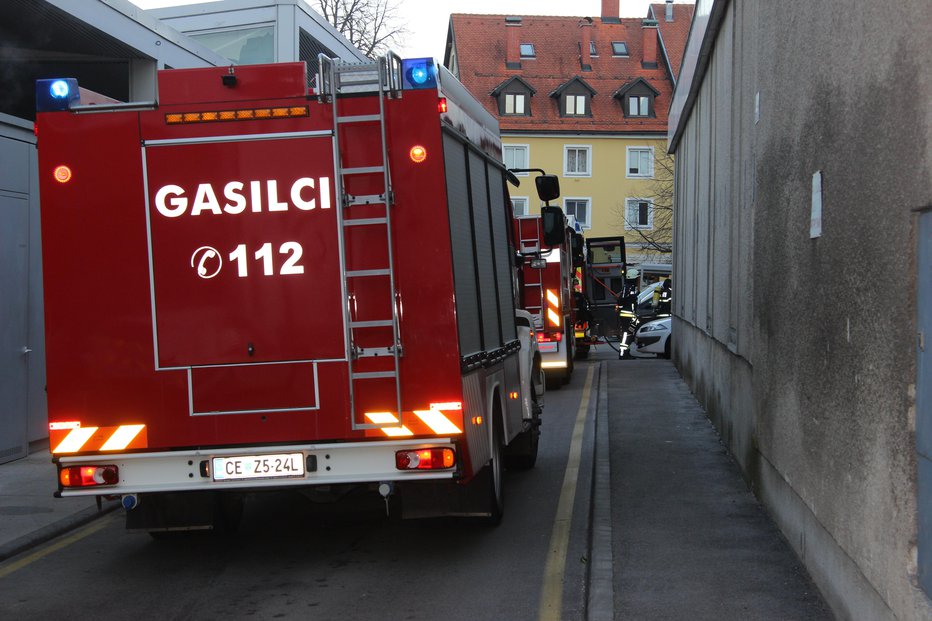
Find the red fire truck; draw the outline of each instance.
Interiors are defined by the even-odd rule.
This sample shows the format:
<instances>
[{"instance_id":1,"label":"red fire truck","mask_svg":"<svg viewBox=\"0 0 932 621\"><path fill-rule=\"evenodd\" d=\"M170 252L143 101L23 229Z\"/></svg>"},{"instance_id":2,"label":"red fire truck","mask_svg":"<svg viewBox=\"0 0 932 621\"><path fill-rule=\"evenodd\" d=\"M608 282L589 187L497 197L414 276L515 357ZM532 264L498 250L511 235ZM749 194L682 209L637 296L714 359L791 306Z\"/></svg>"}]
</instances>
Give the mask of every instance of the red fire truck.
<instances>
[{"instance_id":1,"label":"red fire truck","mask_svg":"<svg viewBox=\"0 0 932 621\"><path fill-rule=\"evenodd\" d=\"M537 341L548 386L557 387L569 381L573 371L576 352L575 327L576 320L573 293L574 262L572 252L574 231L559 207L544 206L540 215L519 216L515 220L515 228L520 252L524 257L521 293L522 306L531 313L538 331Z\"/></svg>"},{"instance_id":2,"label":"red fire truck","mask_svg":"<svg viewBox=\"0 0 932 621\"><path fill-rule=\"evenodd\" d=\"M403 516L468 515L499 521L503 510L502 467L533 467L539 430L540 361L534 350L534 331L525 313L516 320L513 228L497 123L451 74L430 59L403 60L391 53L370 64L348 64L322 56L315 88L309 89L304 63L160 71L157 103L83 105L73 78L37 82L50 442L62 496L108 495L122 498L129 528L151 532L212 527L219 518L235 518L246 492L310 486L317 491L361 484L399 501Z\"/></svg>"}]
</instances>

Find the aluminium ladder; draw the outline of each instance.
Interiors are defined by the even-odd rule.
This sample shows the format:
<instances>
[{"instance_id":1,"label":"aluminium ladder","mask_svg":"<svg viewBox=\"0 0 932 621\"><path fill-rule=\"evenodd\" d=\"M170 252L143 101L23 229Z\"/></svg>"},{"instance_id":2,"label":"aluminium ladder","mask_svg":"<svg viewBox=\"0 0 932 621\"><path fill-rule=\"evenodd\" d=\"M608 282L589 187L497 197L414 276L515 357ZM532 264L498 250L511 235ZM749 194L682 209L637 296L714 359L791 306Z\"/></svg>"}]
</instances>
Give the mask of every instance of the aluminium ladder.
<instances>
[{"instance_id":1,"label":"aluminium ladder","mask_svg":"<svg viewBox=\"0 0 932 621\"><path fill-rule=\"evenodd\" d=\"M339 199L339 230L340 264L344 301L344 319L349 381L349 396L353 430L403 427L399 365L403 350L400 339L399 316L391 234L391 209L394 201L387 150L385 99L401 97L401 59L390 52L371 62L349 63L320 54L317 80L318 102L332 105L335 178ZM348 264L347 231L352 227L372 227L383 230L387 251L387 264L364 270L352 270ZM345 166L345 154L341 146L341 128L357 123L377 125L381 146L372 165L351 167ZM357 408L357 394L367 382L394 380L396 420L361 421ZM391 299L387 300L392 315L364 321L356 320L354 316L356 299L352 282L358 279L387 279ZM343 114L341 102L346 95L377 92L379 105L378 114ZM381 176L380 192L364 195L353 195L347 192L347 180L353 176ZM391 327L391 341L376 347L360 347L364 332L368 330ZM358 371L360 359L380 357L390 362L387 369L376 371ZM374 217L353 217L353 206L380 206L384 209Z\"/></svg>"}]
</instances>

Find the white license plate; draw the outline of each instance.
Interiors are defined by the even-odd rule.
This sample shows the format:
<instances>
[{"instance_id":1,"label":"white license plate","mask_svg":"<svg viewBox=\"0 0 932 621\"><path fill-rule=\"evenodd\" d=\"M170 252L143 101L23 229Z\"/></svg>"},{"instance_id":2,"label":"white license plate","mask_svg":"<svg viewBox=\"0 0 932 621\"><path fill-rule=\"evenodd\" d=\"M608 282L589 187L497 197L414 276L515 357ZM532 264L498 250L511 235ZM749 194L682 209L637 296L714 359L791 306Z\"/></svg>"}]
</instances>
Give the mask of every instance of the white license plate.
<instances>
[{"instance_id":1,"label":"white license plate","mask_svg":"<svg viewBox=\"0 0 932 621\"><path fill-rule=\"evenodd\" d=\"M284 454L253 455L229 457L216 457L211 461L214 481L229 480L258 479L303 477L306 473L303 453Z\"/></svg>"}]
</instances>

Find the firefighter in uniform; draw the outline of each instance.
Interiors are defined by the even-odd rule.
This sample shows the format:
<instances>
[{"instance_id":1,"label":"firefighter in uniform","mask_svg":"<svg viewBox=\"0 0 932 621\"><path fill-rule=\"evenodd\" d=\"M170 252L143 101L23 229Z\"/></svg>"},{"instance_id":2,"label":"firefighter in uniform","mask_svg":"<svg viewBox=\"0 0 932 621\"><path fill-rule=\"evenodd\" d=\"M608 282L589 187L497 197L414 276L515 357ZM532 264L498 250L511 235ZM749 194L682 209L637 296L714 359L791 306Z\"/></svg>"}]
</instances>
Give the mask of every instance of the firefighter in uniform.
<instances>
[{"instance_id":1,"label":"firefighter in uniform","mask_svg":"<svg viewBox=\"0 0 932 621\"><path fill-rule=\"evenodd\" d=\"M672 290L672 281L670 278L666 278L663 282L661 287L654 291L656 301L656 312L658 317L668 316L671 314Z\"/></svg>"},{"instance_id":2,"label":"firefighter in uniform","mask_svg":"<svg viewBox=\"0 0 932 621\"><path fill-rule=\"evenodd\" d=\"M637 279L639 275L639 271L633 268L627 270L621 292L618 297L619 341L619 359L632 358L630 351L630 345L633 341L638 324L636 312L637 294Z\"/></svg>"}]
</instances>

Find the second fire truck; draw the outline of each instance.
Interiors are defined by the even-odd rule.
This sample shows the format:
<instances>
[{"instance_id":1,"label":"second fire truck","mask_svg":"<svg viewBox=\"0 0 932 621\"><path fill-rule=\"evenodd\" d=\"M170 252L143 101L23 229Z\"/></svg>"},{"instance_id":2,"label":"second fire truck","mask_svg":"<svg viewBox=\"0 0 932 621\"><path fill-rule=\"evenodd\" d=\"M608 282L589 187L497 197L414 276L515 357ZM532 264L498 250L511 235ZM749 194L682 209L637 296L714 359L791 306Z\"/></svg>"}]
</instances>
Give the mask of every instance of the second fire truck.
<instances>
[{"instance_id":1,"label":"second fire truck","mask_svg":"<svg viewBox=\"0 0 932 621\"><path fill-rule=\"evenodd\" d=\"M576 317L573 280L575 273L574 263L582 261L581 239L574 244L574 237L578 236L559 207L544 206L540 215L518 216L515 221L516 237L524 260L522 272L521 295L523 307L533 315L538 332L537 337L543 368L550 386L557 387L571 380L576 354ZM538 185L547 182L548 175L537 177ZM579 261L574 260L573 248L578 248Z\"/></svg>"}]
</instances>

